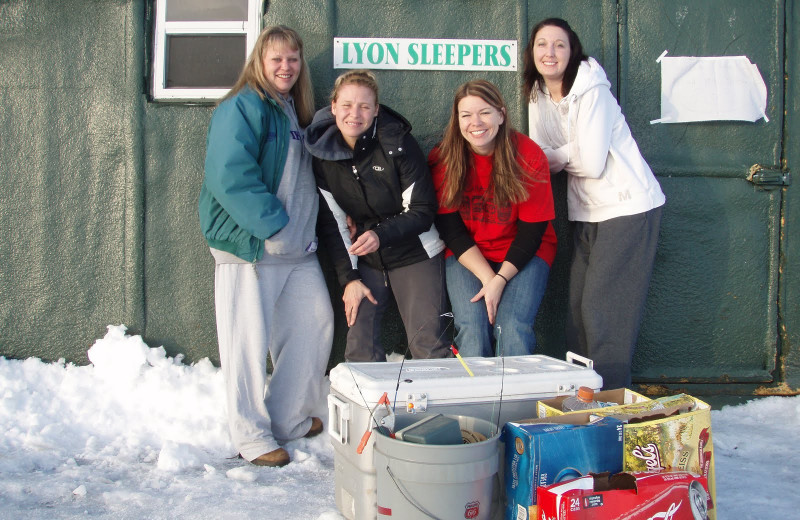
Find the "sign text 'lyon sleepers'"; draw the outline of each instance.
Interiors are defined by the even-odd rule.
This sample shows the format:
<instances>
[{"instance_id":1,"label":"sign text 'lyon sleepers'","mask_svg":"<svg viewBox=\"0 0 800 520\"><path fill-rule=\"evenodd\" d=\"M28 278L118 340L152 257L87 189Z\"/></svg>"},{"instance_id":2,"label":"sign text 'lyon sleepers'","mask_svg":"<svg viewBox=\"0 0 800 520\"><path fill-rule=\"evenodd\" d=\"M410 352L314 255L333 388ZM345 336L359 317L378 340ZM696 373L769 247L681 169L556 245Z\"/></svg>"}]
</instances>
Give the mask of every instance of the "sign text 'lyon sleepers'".
<instances>
[{"instance_id":1,"label":"sign text 'lyon sleepers'","mask_svg":"<svg viewBox=\"0 0 800 520\"><path fill-rule=\"evenodd\" d=\"M334 38L334 68L403 69L436 70L482 70L517 71L517 42L513 40L470 40L448 39L420 39L398 38L393 39L371 38Z\"/></svg>"}]
</instances>

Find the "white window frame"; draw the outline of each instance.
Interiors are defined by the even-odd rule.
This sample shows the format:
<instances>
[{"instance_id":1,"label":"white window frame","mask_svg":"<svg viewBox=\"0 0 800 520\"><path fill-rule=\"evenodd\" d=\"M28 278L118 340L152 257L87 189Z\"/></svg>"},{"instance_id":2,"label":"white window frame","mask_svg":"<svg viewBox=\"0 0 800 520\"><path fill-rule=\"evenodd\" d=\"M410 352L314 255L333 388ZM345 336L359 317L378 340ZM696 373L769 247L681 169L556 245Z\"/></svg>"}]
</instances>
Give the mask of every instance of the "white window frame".
<instances>
[{"instance_id":1,"label":"white window frame","mask_svg":"<svg viewBox=\"0 0 800 520\"><path fill-rule=\"evenodd\" d=\"M166 5L169 0L156 0L153 57L152 86L152 95L154 100L169 101L200 101L204 100L213 101L220 99L228 92L230 88L166 88L166 46L168 36L183 34L188 35L217 34L227 34L246 35L246 51L243 60L249 55L260 32L261 26L261 12L262 0L248 0L248 20L243 22L235 21L216 22L212 21L190 22L166 22Z\"/></svg>"}]
</instances>

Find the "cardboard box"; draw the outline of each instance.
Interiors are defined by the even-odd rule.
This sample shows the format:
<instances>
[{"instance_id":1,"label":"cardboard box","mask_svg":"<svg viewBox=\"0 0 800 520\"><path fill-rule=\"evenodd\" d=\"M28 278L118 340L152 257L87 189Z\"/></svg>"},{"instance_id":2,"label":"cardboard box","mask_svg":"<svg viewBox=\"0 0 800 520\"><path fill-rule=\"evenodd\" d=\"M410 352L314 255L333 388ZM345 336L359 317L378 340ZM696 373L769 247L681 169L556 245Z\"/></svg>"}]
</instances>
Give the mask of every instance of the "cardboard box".
<instances>
[{"instance_id":1,"label":"cardboard box","mask_svg":"<svg viewBox=\"0 0 800 520\"><path fill-rule=\"evenodd\" d=\"M536 488L595 472L620 472L622 465L622 432L623 423L613 418L591 419L590 414L584 413L526 421L522 423L509 422L504 426L503 439L505 446L505 464L506 520L537 519Z\"/></svg>"},{"instance_id":2,"label":"cardboard box","mask_svg":"<svg viewBox=\"0 0 800 520\"><path fill-rule=\"evenodd\" d=\"M642 402L651 400L649 398L626 388L595 392L594 397L596 401L603 402L611 402L623 405ZM537 416L541 418L543 417L558 416L567 413L581 413L579 412L563 412L561 406L563 402L568 396L559 396L551 399L541 400L537 403Z\"/></svg>"},{"instance_id":3,"label":"cardboard box","mask_svg":"<svg viewBox=\"0 0 800 520\"><path fill-rule=\"evenodd\" d=\"M690 472L706 478L711 500L708 513L711 520L716 519L715 498L715 484L713 450L711 430L711 408L707 403L688 395L683 394L662 400L668 407L641 413L637 404L611 409L596 410L592 414L609 415L624 421L634 418L624 426L623 471L630 472L640 472L679 471ZM626 411L635 412L628 416L624 415Z\"/></svg>"},{"instance_id":4,"label":"cardboard box","mask_svg":"<svg viewBox=\"0 0 800 520\"><path fill-rule=\"evenodd\" d=\"M539 488L537 492L541 520L615 520L623 518L627 520L705 520L710 503L707 482L704 477L685 472L664 472L660 473L622 473L614 475L595 475L583 477L570 481Z\"/></svg>"}]
</instances>

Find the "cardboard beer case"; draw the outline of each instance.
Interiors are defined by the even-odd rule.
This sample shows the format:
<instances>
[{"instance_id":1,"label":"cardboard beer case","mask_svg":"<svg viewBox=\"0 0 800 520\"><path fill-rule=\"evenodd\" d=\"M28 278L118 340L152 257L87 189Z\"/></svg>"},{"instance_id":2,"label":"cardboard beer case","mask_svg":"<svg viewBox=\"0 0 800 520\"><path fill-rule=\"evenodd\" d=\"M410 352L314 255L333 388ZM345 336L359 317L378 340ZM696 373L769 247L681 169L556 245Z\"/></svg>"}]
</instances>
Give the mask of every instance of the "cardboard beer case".
<instances>
[{"instance_id":1,"label":"cardboard beer case","mask_svg":"<svg viewBox=\"0 0 800 520\"><path fill-rule=\"evenodd\" d=\"M539 488L537 492L541 520L701 520L707 520L710 503L707 481L704 477L686 472L664 472L660 473L629 473L592 475Z\"/></svg>"},{"instance_id":2,"label":"cardboard beer case","mask_svg":"<svg viewBox=\"0 0 800 520\"><path fill-rule=\"evenodd\" d=\"M626 388L595 392L594 399L599 402L610 403L615 403L619 406L647 401L651 400L645 396ZM544 417L556 416L575 412L566 412L562 411L562 403L569 396L560 396L550 399L544 400L540 400L537 406L537 416L541 418ZM613 407L604 407L608 409ZM587 410L580 410L582 412Z\"/></svg>"},{"instance_id":3,"label":"cardboard beer case","mask_svg":"<svg viewBox=\"0 0 800 520\"><path fill-rule=\"evenodd\" d=\"M329 416L328 431L334 450L335 482L335 498L338 510L349 520L375 519L377 515L377 478L373 458L374 434L370 435L359 449L366 432L370 431L392 410L395 432L429 415L439 414L469 416L487 420L497 425L499 431L507 421L535 417L537 401L563 395L574 395L578 387L586 386L596 389L602 388L602 378L592 369L590 360L568 353L566 361L542 355L515 356L492 358L463 358L473 375L469 374L460 361L456 358L377 363L342 363L332 369L330 375L331 386L328 401ZM378 404L386 392L388 404Z\"/></svg>"},{"instance_id":4,"label":"cardboard beer case","mask_svg":"<svg viewBox=\"0 0 800 520\"><path fill-rule=\"evenodd\" d=\"M590 473L609 472L617 473L622 470L623 422L613 418L594 418L588 413L577 413L527 421L506 423L503 435L505 446L505 470L506 520L519 520L538 519L537 508L537 487L573 479Z\"/></svg>"},{"instance_id":5,"label":"cardboard beer case","mask_svg":"<svg viewBox=\"0 0 800 520\"><path fill-rule=\"evenodd\" d=\"M686 394L680 394L650 401L649 403L637 403L613 409L594 410L592 414L615 417L626 422L623 431L623 471L632 472L642 472L681 471L693 473L706 478L710 499L708 514L711 520L716 519L715 496L715 483L712 436L711 431L711 407L705 402ZM656 402L663 403L664 409L641 411L641 407Z\"/></svg>"},{"instance_id":6,"label":"cardboard beer case","mask_svg":"<svg viewBox=\"0 0 800 520\"><path fill-rule=\"evenodd\" d=\"M668 396L652 400L628 389L616 389L594 393L596 401L619 402L617 406L598 408L590 411L593 415L615 417L626 423L623 429L623 471L637 472L684 471L695 473L706 478L710 496L709 519L716 519L713 449L711 430L711 409L708 404L687 394ZM539 416L563 416L578 413L561 411L560 406L564 396L538 402L537 409Z\"/></svg>"}]
</instances>

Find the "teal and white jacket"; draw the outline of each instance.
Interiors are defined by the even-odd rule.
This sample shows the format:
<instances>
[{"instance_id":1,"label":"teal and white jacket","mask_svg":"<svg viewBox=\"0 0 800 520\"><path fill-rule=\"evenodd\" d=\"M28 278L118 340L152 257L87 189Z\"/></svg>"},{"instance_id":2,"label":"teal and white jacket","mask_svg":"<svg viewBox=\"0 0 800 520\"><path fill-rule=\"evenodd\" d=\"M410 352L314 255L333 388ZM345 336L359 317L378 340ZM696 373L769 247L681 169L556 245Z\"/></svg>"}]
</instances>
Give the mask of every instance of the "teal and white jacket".
<instances>
[{"instance_id":1,"label":"teal and white jacket","mask_svg":"<svg viewBox=\"0 0 800 520\"><path fill-rule=\"evenodd\" d=\"M208 128L204 178L199 198L199 215L202 232L210 247L224 251L250 262L260 260L264 254L265 240L278 232L288 223L289 217L276 195L287 157L289 121L279 104L267 95L264 100L251 88L245 87L241 92L221 103L214 111Z\"/></svg>"}]
</instances>

